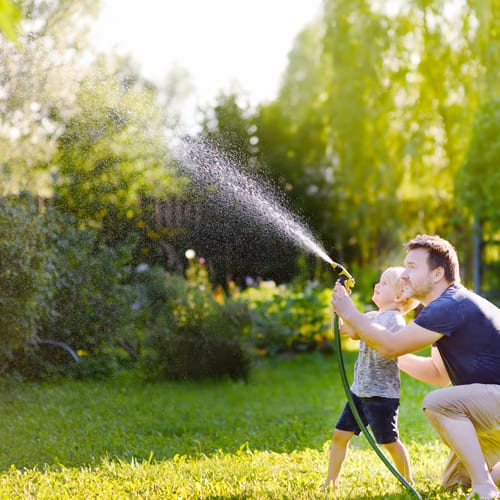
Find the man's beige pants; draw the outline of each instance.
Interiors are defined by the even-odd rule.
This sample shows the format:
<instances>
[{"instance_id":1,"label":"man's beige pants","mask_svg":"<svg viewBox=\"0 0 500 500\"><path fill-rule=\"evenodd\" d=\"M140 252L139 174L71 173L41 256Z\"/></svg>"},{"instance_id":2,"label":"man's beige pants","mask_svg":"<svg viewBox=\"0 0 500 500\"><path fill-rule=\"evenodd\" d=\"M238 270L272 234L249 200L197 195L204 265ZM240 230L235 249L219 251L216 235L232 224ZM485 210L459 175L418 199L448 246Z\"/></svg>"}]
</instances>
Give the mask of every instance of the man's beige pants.
<instances>
[{"instance_id":1,"label":"man's beige pants","mask_svg":"<svg viewBox=\"0 0 500 500\"><path fill-rule=\"evenodd\" d=\"M471 421L476 430L481 447L487 463L490 469L500 461L500 385L486 384L469 384L442 388L428 394L424 399L423 406L445 416L458 419L466 419ZM452 450L443 475L442 483L444 487L451 488L459 484L470 487L471 481L469 476Z\"/></svg>"}]
</instances>

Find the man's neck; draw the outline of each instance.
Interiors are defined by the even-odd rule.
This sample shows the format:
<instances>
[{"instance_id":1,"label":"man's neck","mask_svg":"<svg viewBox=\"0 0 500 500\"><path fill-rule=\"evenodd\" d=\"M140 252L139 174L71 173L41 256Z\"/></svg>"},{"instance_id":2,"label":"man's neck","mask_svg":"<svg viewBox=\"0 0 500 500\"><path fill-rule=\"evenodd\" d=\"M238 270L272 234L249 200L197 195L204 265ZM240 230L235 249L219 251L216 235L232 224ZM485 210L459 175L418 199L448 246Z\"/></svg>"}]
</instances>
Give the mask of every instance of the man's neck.
<instances>
[{"instance_id":1,"label":"man's neck","mask_svg":"<svg viewBox=\"0 0 500 500\"><path fill-rule=\"evenodd\" d=\"M445 281L438 283L425 298L425 300L421 300L421 303L425 306L426 306L431 302L441 296L450 286L454 284L454 282L448 282Z\"/></svg>"}]
</instances>

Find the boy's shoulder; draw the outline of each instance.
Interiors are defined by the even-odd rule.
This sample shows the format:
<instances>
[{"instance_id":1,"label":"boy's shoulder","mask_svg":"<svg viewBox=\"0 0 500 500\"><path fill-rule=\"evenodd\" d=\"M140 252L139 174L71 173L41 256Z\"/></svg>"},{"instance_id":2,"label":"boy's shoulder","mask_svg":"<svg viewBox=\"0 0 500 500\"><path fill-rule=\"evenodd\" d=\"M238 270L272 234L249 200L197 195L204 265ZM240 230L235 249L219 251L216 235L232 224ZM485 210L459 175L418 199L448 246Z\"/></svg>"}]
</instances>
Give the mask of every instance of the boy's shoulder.
<instances>
[{"instance_id":1,"label":"boy's shoulder","mask_svg":"<svg viewBox=\"0 0 500 500\"><path fill-rule=\"evenodd\" d=\"M384 311L374 310L366 312L365 314L371 318L381 317L384 316L389 317L398 316L402 316L402 314L399 310L395 309L393 310L386 310Z\"/></svg>"},{"instance_id":2,"label":"boy's shoulder","mask_svg":"<svg viewBox=\"0 0 500 500\"><path fill-rule=\"evenodd\" d=\"M384 326L392 331L397 331L406 325L406 322L403 315L400 311L396 310L390 310L386 311L370 311L369 316L370 319Z\"/></svg>"}]
</instances>

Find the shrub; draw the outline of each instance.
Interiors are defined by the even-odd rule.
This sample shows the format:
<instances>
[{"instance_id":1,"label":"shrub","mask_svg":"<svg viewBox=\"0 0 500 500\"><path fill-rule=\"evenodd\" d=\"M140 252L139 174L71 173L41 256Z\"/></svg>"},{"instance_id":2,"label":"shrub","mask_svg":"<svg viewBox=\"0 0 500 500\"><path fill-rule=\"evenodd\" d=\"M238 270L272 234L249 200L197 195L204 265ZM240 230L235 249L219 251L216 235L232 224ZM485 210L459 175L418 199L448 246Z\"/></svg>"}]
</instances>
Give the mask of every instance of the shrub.
<instances>
[{"instance_id":1,"label":"shrub","mask_svg":"<svg viewBox=\"0 0 500 500\"><path fill-rule=\"evenodd\" d=\"M160 268L154 268L142 274L143 306L147 309L146 320L146 333L141 366L147 379L196 380L207 378L220 378L228 376L234 379L247 379L250 371L250 354L243 342L243 334L248 318L246 305L230 300L220 302L216 300L210 287L199 281L200 273L187 273L191 280L175 275L170 275Z\"/></svg>"},{"instance_id":2,"label":"shrub","mask_svg":"<svg viewBox=\"0 0 500 500\"><path fill-rule=\"evenodd\" d=\"M129 278L129 265L131 250L124 246L114 249L98 243L95 230L77 228L73 220L50 208L42 210L28 197L10 200L0 206L0 223L2 232L0 236L0 312L5 320L0 328L0 337L3 341L0 354L4 371L15 371L29 378L41 378L57 373L80 373L103 372L102 364L119 340L134 324L134 313L131 308L133 289L126 283ZM82 351L91 356L99 356L99 370L89 370L87 361L74 368L76 351Z\"/></svg>"},{"instance_id":3,"label":"shrub","mask_svg":"<svg viewBox=\"0 0 500 500\"><path fill-rule=\"evenodd\" d=\"M44 318L40 326L39 337L58 341L66 344L75 350L82 351L87 355L84 362L87 373L92 372L88 368L92 363L101 367L97 371L101 372L107 356L112 365L114 356L110 355L129 330L134 330L135 316L131 306L134 301L134 292L132 286L127 283L130 277L130 264L132 249L125 246L114 248L98 243L95 230L75 228L71 220L65 219L58 227L57 241L55 243L55 264L53 284L54 289L50 316ZM63 367L73 361L70 356L60 355L45 359ZM98 361L92 360L94 356L99 357Z\"/></svg>"},{"instance_id":4,"label":"shrub","mask_svg":"<svg viewBox=\"0 0 500 500\"><path fill-rule=\"evenodd\" d=\"M288 351L300 352L313 350L318 348L329 351L333 349L331 342L332 338L329 301L330 290L319 286L317 282L309 282L305 287L277 285L273 282L262 282L256 287L248 288L242 292L241 299L248 304L251 320L249 334L258 351L264 354L274 355Z\"/></svg>"},{"instance_id":5,"label":"shrub","mask_svg":"<svg viewBox=\"0 0 500 500\"><path fill-rule=\"evenodd\" d=\"M50 270L53 263L50 247L50 226L46 224L46 217L40 213L34 199L27 195L0 199L0 318L0 371L4 372L10 369L15 359L15 352L35 343L38 326L43 317L49 313L52 290L50 286Z\"/></svg>"}]
</instances>

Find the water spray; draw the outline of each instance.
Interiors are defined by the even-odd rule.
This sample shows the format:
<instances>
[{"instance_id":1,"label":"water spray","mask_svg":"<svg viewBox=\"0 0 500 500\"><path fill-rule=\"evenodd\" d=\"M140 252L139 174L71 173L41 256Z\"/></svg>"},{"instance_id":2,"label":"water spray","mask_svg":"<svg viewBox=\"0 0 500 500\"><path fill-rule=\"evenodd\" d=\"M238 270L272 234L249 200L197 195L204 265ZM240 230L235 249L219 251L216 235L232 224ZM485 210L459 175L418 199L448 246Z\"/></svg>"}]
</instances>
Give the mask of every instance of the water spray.
<instances>
[{"instance_id":1,"label":"water spray","mask_svg":"<svg viewBox=\"0 0 500 500\"><path fill-rule=\"evenodd\" d=\"M341 345L340 335L339 316L335 313L333 322L334 334L338 365L340 375L349 406L358 425L372 448L389 470L400 482L408 490L417 498L421 500L421 496L405 478L400 474L383 453L378 446L375 440L364 424L360 416L350 390L350 385L347 378ZM339 276L338 280L348 291L355 285L355 280L343 266L329 259L328 261Z\"/></svg>"},{"instance_id":2,"label":"water spray","mask_svg":"<svg viewBox=\"0 0 500 500\"><path fill-rule=\"evenodd\" d=\"M214 145L191 139L183 139L172 152L182 171L186 173L194 183L218 197L223 205L230 203L233 209L239 207L240 214L250 221L258 223L263 227L279 233L298 246L305 249L328 262L338 274L340 282L349 290L354 286L355 280L344 267L332 260L304 223L294 214L284 208L271 188L242 173L241 169L236 168L233 161L218 150ZM334 314L334 331L339 369L347 399L356 421L371 446L387 467L400 482L417 497L421 500L419 493L396 470L381 451L361 420L352 397L345 370L340 339L339 316Z\"/></svg>"}]
</instances>

